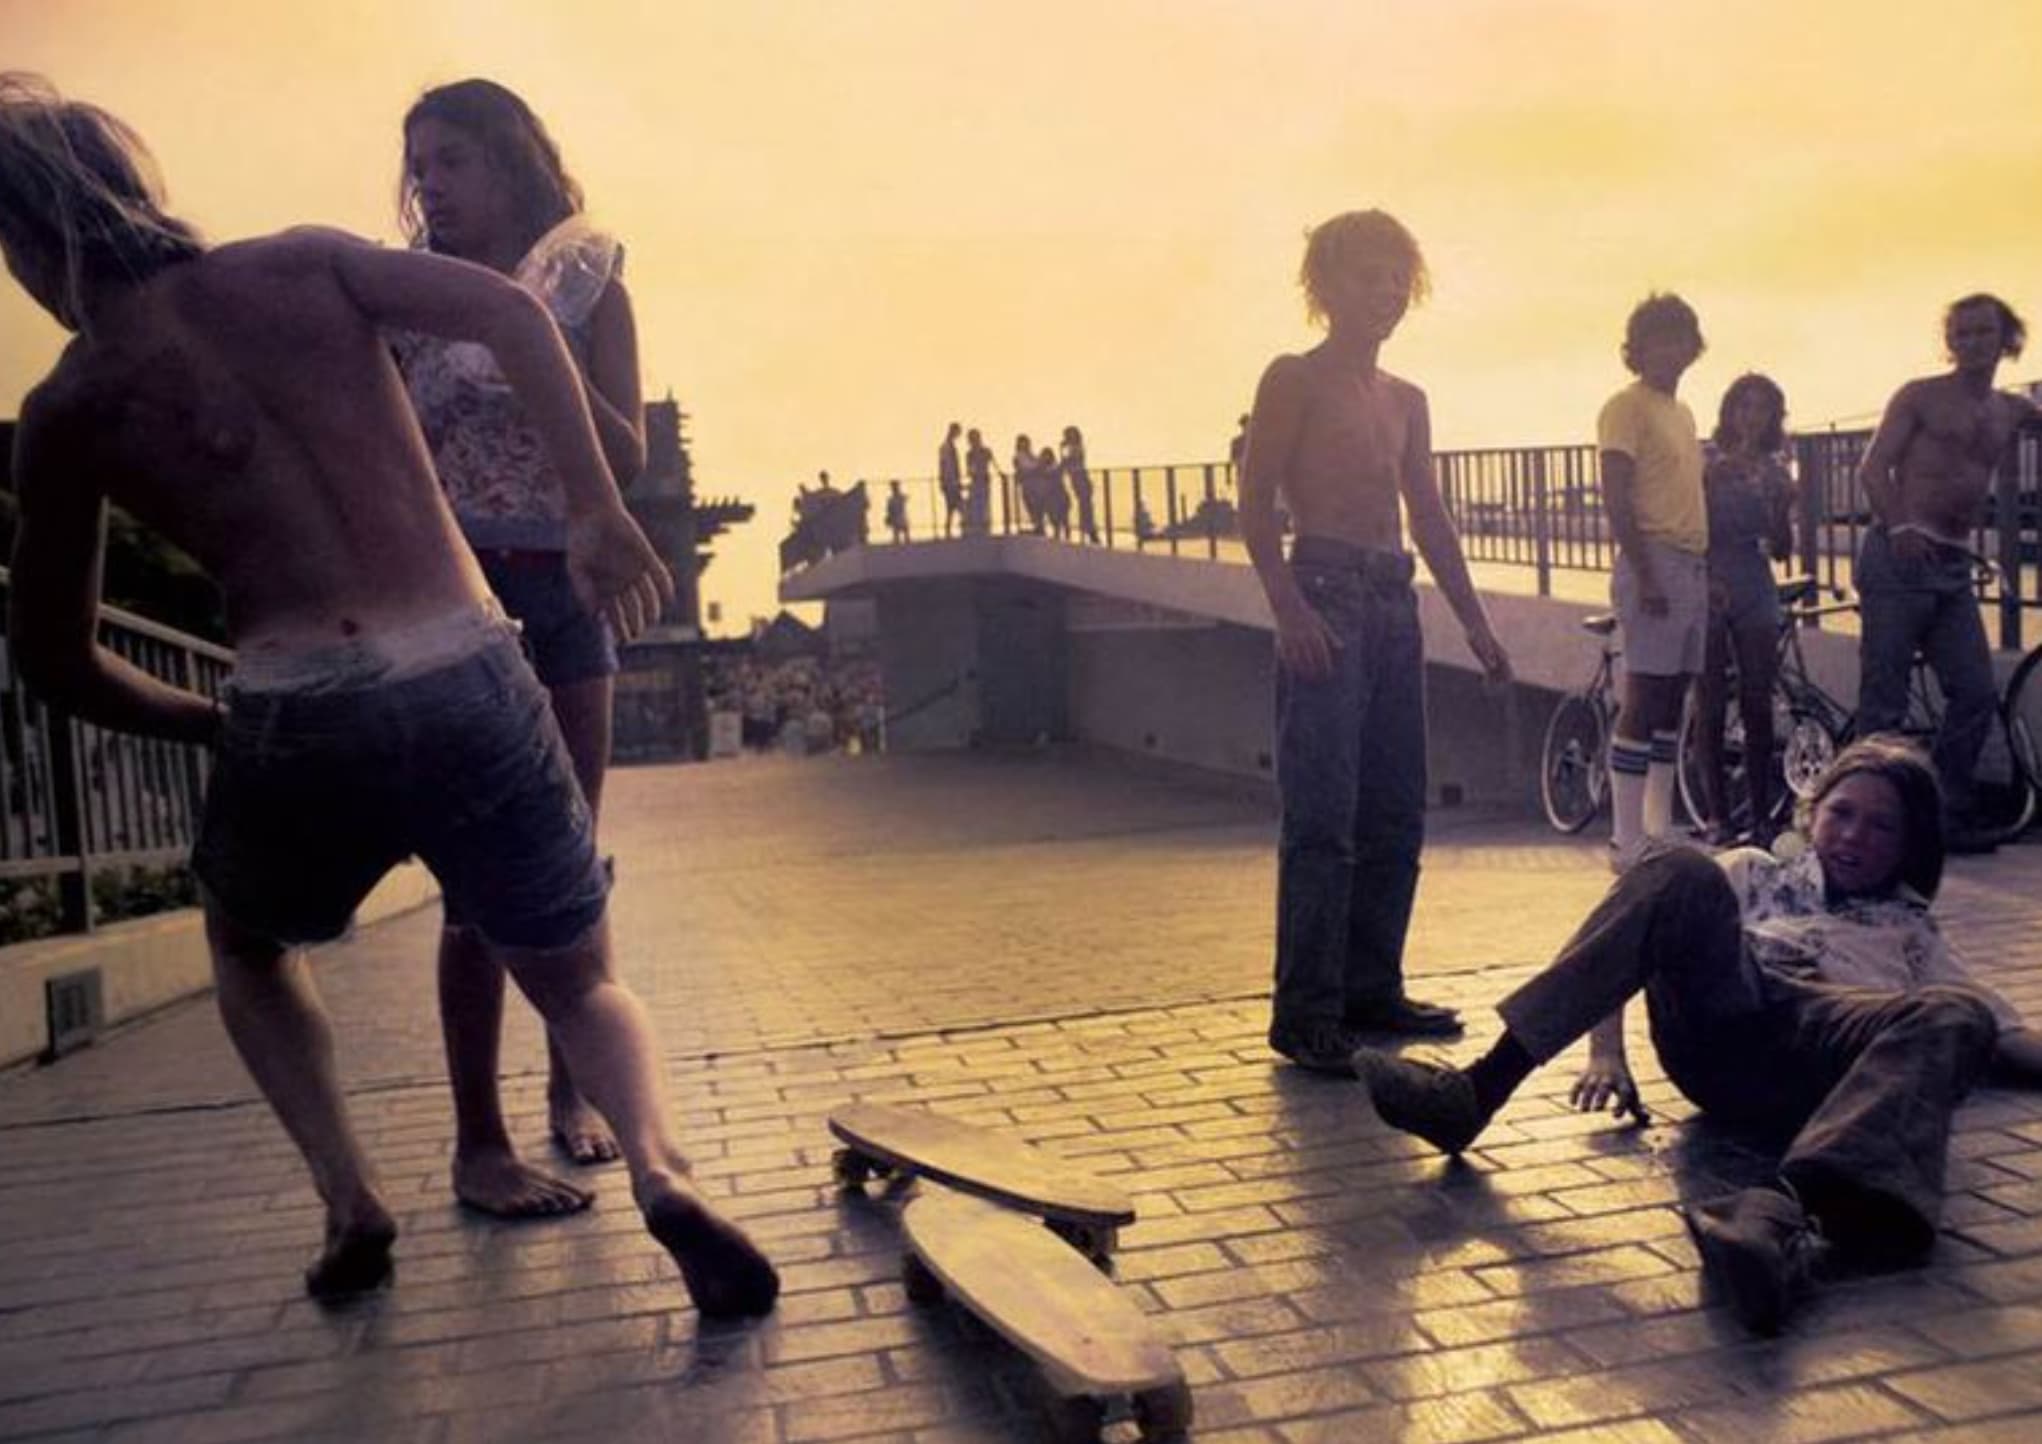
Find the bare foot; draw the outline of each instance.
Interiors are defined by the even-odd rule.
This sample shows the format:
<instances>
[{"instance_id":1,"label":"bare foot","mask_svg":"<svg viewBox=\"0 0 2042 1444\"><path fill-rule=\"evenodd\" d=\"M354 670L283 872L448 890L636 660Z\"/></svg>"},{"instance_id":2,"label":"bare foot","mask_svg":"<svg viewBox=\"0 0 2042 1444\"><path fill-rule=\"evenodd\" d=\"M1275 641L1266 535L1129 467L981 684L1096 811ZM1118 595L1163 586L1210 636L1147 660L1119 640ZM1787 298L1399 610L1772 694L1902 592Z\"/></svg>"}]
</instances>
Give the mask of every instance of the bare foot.
<instances>
[{"instance_id":1,"label":"bare foot","mask_svg":"<svg viewBox=\"0 0 2042 1444\"><path fill-rule=\"evenodd\" d=\"M556 1217L579 1212L591 1205L595 1195L549 1173L523 1163L506 1147L458 1153L453 1166L454 1192L463 1205L500 1218L521 1219Z\"/></svg>"},{"instance_id":2,"label":"bare foot","mask_svg":"<svg viewBox=\"0 0 2042 1444\"><path fill-rule=\"evenodd\" d=\"M310 1296L321 1301L332 1301L379 1287L392 1273L391 1250L397 1235L396 1222L376 1199L364 1199L345 1212L329 1209L324 1250L305 1272L305 1285Z\"/></svg>"},{"instance_id":3,"label":"bare foot","mask_svg":"<svg viewBox=\"0 0 2042 1444\"><path fill-rule=\"evenodd\" d=\"M641 1191L640 1206L650 1232L670 1253L681 1270L686 1287L699 1311L707 1317L738 1317L764 1315L773 1308L781 1284L775 1268L739 1228L716 1213L708 1203L683 1184L670 1180L645 1185Z\"/></svg>"},{"instance_id":4,"label":"bare foot","mask_svg":"<svg viewBox=\"0 0 2042 1444\"><path fill-rule=\"evenodd\" d=\"M607 1123L578 1093L569 1092L566 1097L553 1099L549 1106L551 1138L555 1147L575 1164L584 1166L611 1161L621 1157L621 1149Z\"/></svg>"}]
</instances>

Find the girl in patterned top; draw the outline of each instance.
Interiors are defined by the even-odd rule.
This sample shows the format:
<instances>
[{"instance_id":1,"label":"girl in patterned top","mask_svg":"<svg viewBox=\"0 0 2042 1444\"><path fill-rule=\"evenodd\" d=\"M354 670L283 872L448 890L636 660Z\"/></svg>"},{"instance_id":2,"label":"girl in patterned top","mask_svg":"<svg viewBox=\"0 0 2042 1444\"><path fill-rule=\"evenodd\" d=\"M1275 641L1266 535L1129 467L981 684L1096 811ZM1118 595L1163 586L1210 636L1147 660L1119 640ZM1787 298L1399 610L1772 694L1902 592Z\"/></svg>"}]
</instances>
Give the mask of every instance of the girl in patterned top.
<instances>
[{"instance_id":1,"label":"girl in patterned top","mask_svg":"<svg viewBox=\"0 0 2042 1444\"><path fill-rule=\"evenodd\" d=\"M512 275L548 305L578 364L606 458L620 486L642 471L645 456L636 336L631 304L620 277L621 248L582 221L583 198L542 123L520 97L494 81L471 79L427 90L405 115L400 215L413 244ZM421 335L402 335L393 344L444 489L493 589L522 629L536 672L546 687L590 812L598 811L609 750L616 644L606 624L577 598L565 568L566 524L560 484L523 415L484 352ZM477 935L450 916L440 947L440 1002L457 1114L454 1189L464 1203L501 1216L549 1215L586 1208L592 1194L519 1161L505 1128L496 1083L504 974ZM617 1157L615 1138L581 1096L549 1038L549 1119L553 1141L573 1162L591 1163Z\"/></svg>"},{"instance_id":2,"label":"girl in patterned top","mask_svg":"<svg viewBox=\"0 0 2042 1444\"><path fill-rule=\"evenodd\" d=\"M1703 669L1698 678L1699 729L1708 840L1718 845L1731 841L1733 801L1727 794L1722 755L1730 663L1734 657L1740 716L1743 724L1750 841L1761 847L1770 845L1774 831L1773 704L1779 612L1772 562L1792 557L1791 510L1792 485L1778 455L1783 441L1784 396L1777 384L1762 374L1748 373L1737 378L1724 393L1703 476L1709 535L1707 558L1710 600Z\"/></svg>"}]
</instances>

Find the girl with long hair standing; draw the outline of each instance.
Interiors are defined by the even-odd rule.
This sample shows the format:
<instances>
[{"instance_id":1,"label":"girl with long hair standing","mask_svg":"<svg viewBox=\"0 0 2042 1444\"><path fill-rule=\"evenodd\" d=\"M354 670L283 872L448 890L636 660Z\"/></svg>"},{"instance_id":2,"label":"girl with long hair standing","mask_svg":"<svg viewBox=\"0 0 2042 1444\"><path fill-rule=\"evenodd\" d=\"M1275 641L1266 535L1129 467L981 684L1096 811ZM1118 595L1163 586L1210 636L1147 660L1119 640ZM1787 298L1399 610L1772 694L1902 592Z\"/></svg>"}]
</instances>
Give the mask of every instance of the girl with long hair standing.
<instances>
[{"instance_id":1,"label":"girl with long hair standing","mask_svg":"<svg viewBox=\"0 0 2042 1444\"><path fill-rule=\"evenodd\" d=\"M412 244L511 275L547 304L576 359L606 459L619 485L636 477L645 458L635 322L621 278L621 248L582 218L583 198L542 123L521 97L491 80L469 79L427 90L404 116L400 216ZM609 751L616 642L606 623L577 599L565 566L567 531L560 483L486 351L411 333L393 341L443 488L495 594L522 629L538 678L544 684L592 817L598 810ZM520 1161L508 1136L497 1088L504 972L474 931L450 916L441 938L439 976L442 1022L457 1113L454 1189L463 1203L501 1216L570 1213L588 1205L590 1193ZM549 1036L549 1124L556 1146L577 1164L616 1158L616 1139L580 1094Z\"/></svg>"}]
</instances>

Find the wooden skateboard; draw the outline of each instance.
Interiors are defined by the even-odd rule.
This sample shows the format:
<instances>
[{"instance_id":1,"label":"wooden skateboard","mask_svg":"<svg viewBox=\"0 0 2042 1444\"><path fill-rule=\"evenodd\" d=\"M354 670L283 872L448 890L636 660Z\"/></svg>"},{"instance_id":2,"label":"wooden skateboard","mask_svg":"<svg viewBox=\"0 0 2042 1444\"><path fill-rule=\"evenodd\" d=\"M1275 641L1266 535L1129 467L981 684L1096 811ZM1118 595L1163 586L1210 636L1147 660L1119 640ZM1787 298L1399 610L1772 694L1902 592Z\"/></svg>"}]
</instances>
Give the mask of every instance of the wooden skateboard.
<instances>
[{"instance_id":1,"label":"wooden skateboard","mask_svg":"<svg viewBox=\"0 0 2042 1444\"><path fill-rule=\"evenodd\" d=\"M1096 1441L1114 1403L1126 1398L1144 1440L1173 1439L1187 1432L1192 1421L1193 1401L1181 1366L1146 1316L1116 1284L1021 1213L926 1183L902 1212L909 1248L904 1260L904 1285L911 1301L929 1305L950 1297L1040 1366L1057 1399L1055 1433L1059 1439Z\"/></svg>"},{"instance_id":2,"label":"wooden skateboard","mask_svg":"<svg viewBox=\"0 0 2042 1444\"><path fill-rule=\"evenodd\" d=\"M845 1145L834 1156L835 1177L844 1188L857 1188L873 1177L922 1176L976 1196L1039 1217L1054 1232L1101 1264L1109 1257L1117 1241L1117 1230L1135 1220L1135 1207L1126 1192L1018 1138L919 1109L858 1102L835 1110L828 1121L831 1132Z\"/></svg>"}]
</instances>

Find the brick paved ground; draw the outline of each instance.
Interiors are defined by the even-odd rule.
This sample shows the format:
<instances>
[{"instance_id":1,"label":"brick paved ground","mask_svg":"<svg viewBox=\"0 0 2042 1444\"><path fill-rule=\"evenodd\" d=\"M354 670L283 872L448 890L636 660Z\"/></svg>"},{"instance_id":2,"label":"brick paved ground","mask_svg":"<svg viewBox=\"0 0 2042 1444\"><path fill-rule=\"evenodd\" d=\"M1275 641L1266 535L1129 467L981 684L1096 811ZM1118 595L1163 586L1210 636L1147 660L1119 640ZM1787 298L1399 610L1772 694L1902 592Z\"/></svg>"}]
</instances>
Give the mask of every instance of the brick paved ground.
<instances>
[{"instance_id":1,"label":"brick paved ground","mask_svg":"<svg viewBox=\"0 0 2042 1444\"><path fill-rule=\"evenodd\" d=\"M1536 1078L1459 1168L1382 1129L1355 1087L1274 1069L1261 1045L1270 928L1271 818L1257 799L1078 758L780 760L618 773L606 833L621 866L615 918L625 972L651 996L699 1173L782 1261L788 1288L775 1318L754 1328L700 1328L664 1258L640 1236L621 1174L597 1172L598 1208L562 1224L500 1226L459 1214L444 1189L450 1136L428 980L433 914L391 922L323 955L319 972L341 1027L350 1091L405 1228L396 1287L346 1310L315 1309L296 1289L319 1215L289 1147L230 1059L209 1005L179 1009L50 1069L0 1079L0 1436L74 1439L615 1439L1001 1441L1037 1438L1040 1389L1025 1366L958 1315L904 1302L891 1205L833 1193L823 1115L850 1096L914 1101L1013 1129L1128 1184L1143 1212L1120 1254L1119 1277L1170 1334L1195 1384L1201 1441L1947 1438L2029 1440L2042 1424L2042 1097L1987 1091L1962 1113L1947 1228L1930 1269L1836 1282L1783 1341L1753 1344L1705 1300L1673 1204L1763 1171L1763 1160L1702 1127L1654 1073L1655 1126L1621 1130L1565 1110L1566 1064ZM1411 954L1428 992L1483 1005L1550 952L1602 886L1594 843L1566 843L1515 819L1439 814ZM2042 1015L2041 852L2031 846L1959 865L1945 896L1949 930L2006 991ZM535 1150L542 1130L538 1030L517 1008L507 1049L515 1126ZM1494 1034L1484 1013L1467 1049Z\"/></svg>"}]
</instances>

